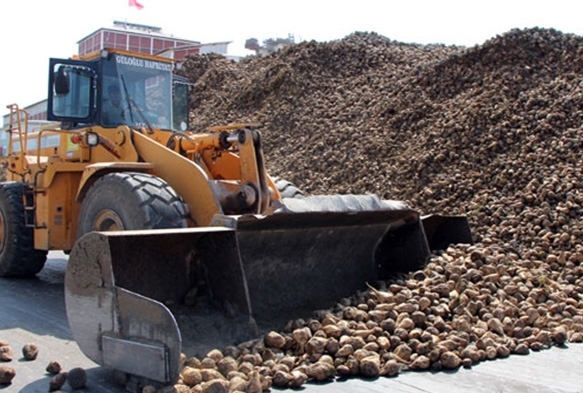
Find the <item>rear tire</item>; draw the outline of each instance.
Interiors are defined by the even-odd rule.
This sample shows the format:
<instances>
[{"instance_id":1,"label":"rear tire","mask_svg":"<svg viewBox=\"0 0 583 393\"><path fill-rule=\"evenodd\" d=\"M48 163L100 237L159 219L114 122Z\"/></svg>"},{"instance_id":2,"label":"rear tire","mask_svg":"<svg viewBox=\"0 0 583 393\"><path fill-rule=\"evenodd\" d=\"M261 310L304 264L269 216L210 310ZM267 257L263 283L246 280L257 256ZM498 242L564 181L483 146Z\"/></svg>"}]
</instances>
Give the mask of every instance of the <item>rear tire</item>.
<instances>
[{"instance_id":1,"label":"rear tire","mask_svg":"<svg viewBox=\"0 0 583 393\"><path fill-rule=\"evenodd\" d=\"M25 226L24 193L25 184L18 182L7 182L0 184L0 276L4 277L13 276L32 276L38 273L43 267L46 260L47 250L34 250L34 228Z\"/></svg>"},{"instance_id":2,"label":"rear tire","mask_svg":"<svg viewBox=\"0 0 583 393\"><path fill-rule=\"evenodd\" d=\"M299 188L289 181L278 177L274 177L273 180L282 198L300 198L304 197L304 194Z\"/></svg>"},{"instance_id":3,"label":"rear tire","mask_svg":"<svg viewBox=\"0 0 583 393\"><path fill-rule=\"evenodd\" d=\"M150 174L125 172L127 173L113 173L105 175L96 181L89 189L81 207L78 226L78 237L92 231L135 230L146 229L186 228L187 224L186 217L186 206L173 189L163 180Z\"/></svg>"}]
</instances>

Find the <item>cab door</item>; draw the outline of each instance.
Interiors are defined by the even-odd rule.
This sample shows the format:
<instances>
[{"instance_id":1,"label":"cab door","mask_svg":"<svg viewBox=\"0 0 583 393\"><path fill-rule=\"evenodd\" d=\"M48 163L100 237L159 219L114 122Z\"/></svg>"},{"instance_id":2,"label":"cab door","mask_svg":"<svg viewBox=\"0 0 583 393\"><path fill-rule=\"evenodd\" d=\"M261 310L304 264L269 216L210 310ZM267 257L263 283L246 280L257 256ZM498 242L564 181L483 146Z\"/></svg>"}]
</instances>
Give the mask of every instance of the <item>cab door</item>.
<instances>
[{"instance_id":1,"label":"cab door","mask_svg":"<svg viewBox=\"0 0 583 393\"><path fill-rule=\"evenodd\" d=\"M49 82L49 87L47 109L47 120L59 121L68 124L91 124L95 123L96 115L96 94L97 78L98 72L96 63L70 59L50 59Z\"/></svg>"}]
</instances>

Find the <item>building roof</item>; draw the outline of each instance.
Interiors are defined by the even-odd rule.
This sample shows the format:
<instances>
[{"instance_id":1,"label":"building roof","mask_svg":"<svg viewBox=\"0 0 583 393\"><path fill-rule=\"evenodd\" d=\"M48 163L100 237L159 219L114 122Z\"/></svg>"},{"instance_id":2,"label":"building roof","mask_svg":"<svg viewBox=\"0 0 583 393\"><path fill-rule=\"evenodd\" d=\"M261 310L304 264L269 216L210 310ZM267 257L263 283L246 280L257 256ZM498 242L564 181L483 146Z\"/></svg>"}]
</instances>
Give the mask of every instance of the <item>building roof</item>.
<instances>
[{"instance_id":1,"label":"building roof","mask_svg":"<svg viewBox=\"0 0 583 393\"><path fill-rule=\"evenodd\" d=\"M103 27L98 29L77 41L78 44L90 37L101 31L114 31L146 36L150 37L155 36L162 38L171 39L200 45L202 42L186 39L178 38L168 34L162 33L162 28L154 26L145 25L119 21L113 21L113 27Z\"/></svg>"}]
</instances>

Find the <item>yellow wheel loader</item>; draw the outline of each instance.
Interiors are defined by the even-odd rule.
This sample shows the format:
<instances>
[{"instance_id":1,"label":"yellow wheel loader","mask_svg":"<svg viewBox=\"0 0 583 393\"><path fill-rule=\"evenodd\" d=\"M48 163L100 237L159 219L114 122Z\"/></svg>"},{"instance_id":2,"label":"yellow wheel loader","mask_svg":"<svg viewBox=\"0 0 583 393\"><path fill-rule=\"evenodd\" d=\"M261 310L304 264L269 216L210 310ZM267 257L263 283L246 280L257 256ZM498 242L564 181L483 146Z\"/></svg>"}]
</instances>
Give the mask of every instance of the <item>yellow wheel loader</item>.
<instances>
[{"instance_id":1,"label":"yellow wheel loader","mask_svg":"<svg viewBox=\"0 0 583 393\"><path fill-rule=\"evenodd\" d=\"M70 253L65 279L65 298L69 328L82 351L96 363L150 381L172 383L178 379L181 353L195 355L212 348L241 343L269 329L280 328L287 319L308 316L311 311L329 307L370 283L423 266L433 248L442 248L451 242L472 242L465 217L421 216L402 202L382 200L374 195L306 196L285 180L267 174L260 132L244 124L221 126L197 132L188 130L189 84L173 74L173 63L168 59L116 50L103 50L81 59L50 59L47 119L53 122L29 131L27 112L11 104L8 155L2 160L8 180L0 184L0 276L34 275L42 269L48 250L63 250Z\"/></svg>"}]
</instances>

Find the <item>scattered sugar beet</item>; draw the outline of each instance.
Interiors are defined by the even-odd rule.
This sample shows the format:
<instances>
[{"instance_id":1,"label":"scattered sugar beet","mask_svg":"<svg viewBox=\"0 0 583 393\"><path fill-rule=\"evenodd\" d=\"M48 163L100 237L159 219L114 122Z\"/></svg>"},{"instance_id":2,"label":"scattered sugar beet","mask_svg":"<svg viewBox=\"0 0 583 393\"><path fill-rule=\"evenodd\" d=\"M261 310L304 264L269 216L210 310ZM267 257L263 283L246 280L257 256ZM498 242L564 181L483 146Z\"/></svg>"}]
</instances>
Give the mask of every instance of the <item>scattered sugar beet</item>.
<instances>
[{"instance_id":1,"label":"scattered sugar beet","mask_svg":"<svg viewBox=\"0 0 583 393\"><path fill-rule=\"evenodd\" d=\"M49 383L49 391L51 392L60 390L67 380L67 377L68 373L66 372L60 372L50 378Z\"/></svg>"},{"instance_id":2,"label":"scattered sugar beet","mask_svg":"<svg viewBox=\"0 0 583 393\"><path fill-rule=\"evenodd\" d=\"M87 381L87 377L86 373L84 369L80 367L76 367L68 371L66 379L67 382L72 389L80 389L85 387Z\"/></svg>"},{"instance_id":3,"label":"scattered sugar beet","mask_svg":"<svg viewBox=\"0 0 583 393\"><path fill-rule=\"evenodd\" d=\"M15 369L12 367L4 365L3 365L1 366L0 367L0 385L6 385L11 384L11 382L15 376L16 374Z\"/></svg>"},{"instance_id":4,"label":"scattered sugar beet","mask_svg":"<svg viewBox=\"0 0 583 393\"><path fill-rule=\"evenodd\" d=\"M13 353L12 348L11 346L7 344L7 345L0 346L0 361L5 362L9 362L13 360Z\"/></svg>"},{"instance_id":5,"label":"scattered sugar beet","mask_svg":"<svg viewBox=\"0 0 583 393\"><path fill-rule=\"evenodd\" d=\"M61 365L58 361L54 360L51 360L47 366L46 368L46 372L50 374L56 374L60 373L62 369Z\"/></svg>"},{"instance_id":6,"label":"scattered sugar beet","mask_svg":"<svg viewBox=\"0 0 583 393\"><path fill-rule=\"evenodd\" d=\"M36 359L38 355L39 351L39 349L37 345L33 343L28 343L23 346L22 351L24 359L31 361Z\"/></svg>"}]
</instances>

